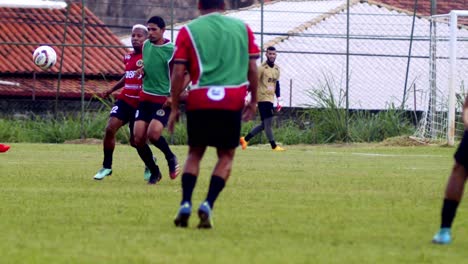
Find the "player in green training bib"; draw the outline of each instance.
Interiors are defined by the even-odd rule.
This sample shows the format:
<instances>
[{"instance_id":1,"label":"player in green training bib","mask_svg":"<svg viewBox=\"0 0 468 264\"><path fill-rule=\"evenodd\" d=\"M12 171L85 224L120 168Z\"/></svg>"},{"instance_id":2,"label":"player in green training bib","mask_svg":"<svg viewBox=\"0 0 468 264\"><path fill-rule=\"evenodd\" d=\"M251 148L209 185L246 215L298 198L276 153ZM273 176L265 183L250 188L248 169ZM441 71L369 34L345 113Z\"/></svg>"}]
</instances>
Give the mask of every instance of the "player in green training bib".
<instances>
[{"instance_id":1,"label":"player in green training bib","mask_svg":"<svg viewBox=\"0 0 468 264\"><path fill-rule=\"evenodd\" d=\"M140 156L151 173L148 182L150 184L156 184L161 178L161 173L158 166L155 161L151 152L145 146L148 140L163 152L167 161L169 169L169 175L171 179L175 179L179 172L179 166L176 158L162 134L162 132L168 121L171 109L169 96L171 91L170 76L170 72L174 50L174 45L168 40L163 37L165 29L165 22L160 16L154 16L149 19L147 23L148 35L148 40L143 43L143 67L144 71L142 89L140 96L140 101L135 119L134 136L135 143Z\"/></svg>"},{"instance_id":2,"label":"player in green training bib","mask_svg":"<svg viewBox=\"0 0 468 264\"><path fill-rule=\"evenodd\" d=\"M180 30L176 43L177 48L174 57L174 71L172 75L172 111L168 125L169 131L173 132L178 113L178 106L180 98L180 93L184 88L182 80L186 71L190 74L192 84L188 94L186 106L188 143L189 149L182 177L182 200L174 222L177 227L187 227L192 208L192 195L200 170L200 163L208 146L215 147L217 152L217 162L212 172L208 192L206 198L198 208L199 223L197 228L213 228L212 214L215 202L218 196L223 189L230 175L236 148L239 144L242 115L245 120L253 118L256 109L258 80L256 62L260 51L254 41L254 35L250 28L240 20L224 16L220 12L224 11L224 1L218 0L199 0L199 8L202 16L194 20ZM248 90L252 93L252 101L245 106L245 97Z\"/></svg>"}]
</instances>

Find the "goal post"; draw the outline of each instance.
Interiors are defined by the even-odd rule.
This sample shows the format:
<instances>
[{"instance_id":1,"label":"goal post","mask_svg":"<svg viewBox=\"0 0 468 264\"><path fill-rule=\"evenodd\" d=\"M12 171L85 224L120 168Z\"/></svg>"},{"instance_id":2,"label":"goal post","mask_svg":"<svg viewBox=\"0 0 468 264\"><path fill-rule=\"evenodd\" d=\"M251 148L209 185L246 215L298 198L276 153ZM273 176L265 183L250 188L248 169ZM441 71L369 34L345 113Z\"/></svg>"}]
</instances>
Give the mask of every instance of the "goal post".
<instances>
[{"instance_id":1,"label":"goal post","mask_svg":"<svg viewBox=\"0 0 468 264\"><path fill-rule=\"evenodd\" d=\"M465 84L468 79L468 26L467 19L463 19L464 17L468 18L468 10L453 10L448 14L430 16L430 20L429 77L429 88L426 95L427 99L425 103L422 107L423 114L417 131L415 137L427 141L435 141L447 143L449 145L454 145L458 127L463 127L457 124L457 110L462 103L465 95ZM464 23L459 23L461 18Z\"/></svg>"},{"instance_id":2,"label":"goal post","mask_svg":"<svg viewBox=\"0 0 468 264\"><path fill-rule=\"evenodd\" d=\"M455 117L456 113L455 102L456 80L457 58L457 46L458 24L458 16L468 16L468 11L464 10L454 10L450 12L450 28L449 51L449 74L448 78L449 94L449 103L448 122L447 141L448 145L453 146L455 141Z\"/></svg>"}]
</instances>

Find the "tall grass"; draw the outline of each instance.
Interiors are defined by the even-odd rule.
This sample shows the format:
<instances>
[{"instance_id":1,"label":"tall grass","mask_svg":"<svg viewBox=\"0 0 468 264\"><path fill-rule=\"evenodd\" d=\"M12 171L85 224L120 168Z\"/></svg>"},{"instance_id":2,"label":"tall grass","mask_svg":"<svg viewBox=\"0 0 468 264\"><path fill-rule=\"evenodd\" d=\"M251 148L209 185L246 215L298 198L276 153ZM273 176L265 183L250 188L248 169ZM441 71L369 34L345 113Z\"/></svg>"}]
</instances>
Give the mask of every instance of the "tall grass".
<instances>
[{"instance_id":1,"label":"tall grass","mask_svg":"<svg viewBox=\"0 0 468 264\"><path fill-rule=\"evenodd\" d=\"M372 111L358 110L350 111L348 118L344 104L346 95L343 89L336 89L336 83L331 79L325 77L325 81L316 88L309 91L308 95L314 103L314 105L308 105L301 112L298 119L291 118L280 123L277 121L274 130L274 134L276 141L286 144L315 144L353 142L377 142L382 141L387 138L413 134L415 128L410 121L409 116L406 112L398 109L393 105L389 105L388 109L380 111ZM254 138L250 142L251 144L260 143L269 143L263 134ZM243 129L244 135L252 128L255 122L250 122Z\"/></svg>"},{"instance_id":2,"label":"tall grass","mask_svg":"<svg viewBox=\"0 0 468 264\"><path fill-rule=\"evenodd\" d=\"M314 102L314 106L310 105L299 113L299 117L280 121L275 119L274 133L276 141L286 145L293 144L314 144L350 142L378 142L390 137L413 134L414 128L405 112L398 109L392 104L387 110L377 112L365 111L351 111L347 119L347 113L344 106L345 92L341 89L336 89L336 84L332 79L326 78L324 83L309 91L308 95ZM80 139L81 135L81 116L72 114L64 114L53 117L33 116L29 119L16 119L12 118L0 119L0 142L62 143L68 140ZM101 110L97 112L85 112L84 117L84 133L86 138L95 138L102 139L109 115L109 111L114 101L106 101L99 98L103 105ZM165 129L163 135L168 138L171 144L177 145L186 144L187 140L187 134L185 126L185 118L183 115L181 121L176 127L174 135L169 135ZM129 132L128 127L123 127L117 135L117 141L124 143L129 143ZM253 127L259 124L260 120L243 123L242 135L246 135ZM250 144L268 143L264 133L250 140Z\"/></svg>"},{"instance_id":3,"label":"tall grass","mask_svg":"<svg viewBox=\"0 0 468 264\"><path fill-rule=\"evenodd\" d=\"M0 119L0 141L5 142L24 142L47 143L62 143L68 140L79 139L81 136L81 117L71 114L62 114L54 118L50 116L32 116L31 119L16 119L12 118L4 119ZM108 116L102 112L98 113L86 113L84 117L85 136L88 138L102 138L104 134L104 129ZM118 139L126 138L120 132Z\"/></svg>"}]
</instances>

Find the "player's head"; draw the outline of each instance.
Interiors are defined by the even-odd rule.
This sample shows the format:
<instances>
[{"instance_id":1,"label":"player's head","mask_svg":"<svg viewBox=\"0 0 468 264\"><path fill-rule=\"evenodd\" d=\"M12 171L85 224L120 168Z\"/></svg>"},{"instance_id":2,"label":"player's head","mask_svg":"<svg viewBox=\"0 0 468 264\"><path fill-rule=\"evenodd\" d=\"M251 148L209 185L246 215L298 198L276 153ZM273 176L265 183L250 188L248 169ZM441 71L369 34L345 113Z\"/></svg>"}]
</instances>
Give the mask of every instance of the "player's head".
<instances>
[{"instance_id":1,"label":"player's head","mask_svg":"<svg viewBox=\"0 0 468 264\"><path fill-rule=\"evenodd\" d=\"M147 22L148 36L148 40L149 38L150 42L155 43L163 39L163 35L165 30L165 22L162 17L156 16L152 16Z\"/></svg>"},{"instance_id":2,"label":"player's head","mask_svg":"<svg viewBox=\"0 0 468 264\"><path fill-rule=\"evenodd\" d=\"M199 0L198 5L199 10L203 12L203 11L210 10L223 10L225 9L225 5L224 0Z\"/></svg>"},{"instance_id":3,"label":"player's head","mask_svg":"<svg viewBox=\"0 0 468 264\"><path fill-rule=\"evenodd\" d=\"M146 26L139 24L135 24L132 29L131 42L134 50L138 52L141 52L141 49L144 41L147 39L148 35L148 31L146 27Z\"/></svg>"},{"instance_id":4,"label":"player's head","mask_svg":"<svg viewBox=\"0 0 468 264\"><path fill-rule=\"evenodd\" d=\"M275 62L277 54L276 49L275 47L271 46L266 49L266 55L268 62L273 63Z\"/></svg>"}]
</instances>

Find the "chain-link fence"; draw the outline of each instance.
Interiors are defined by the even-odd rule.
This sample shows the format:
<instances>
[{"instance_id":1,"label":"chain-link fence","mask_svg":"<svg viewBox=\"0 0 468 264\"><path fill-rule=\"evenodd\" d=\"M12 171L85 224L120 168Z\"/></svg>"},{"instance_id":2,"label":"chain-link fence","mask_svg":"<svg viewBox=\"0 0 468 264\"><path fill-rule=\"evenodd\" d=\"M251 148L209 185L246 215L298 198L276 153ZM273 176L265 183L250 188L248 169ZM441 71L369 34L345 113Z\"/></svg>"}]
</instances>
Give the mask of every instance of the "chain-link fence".
<instances>
[{"instance_id":1,"label":"chain-link fence","mask_svg":"<svg viewBox=\"0 0 468 264\"><path fill-rule=\"evenodd\" d=\"M278 51L277 63L281 68L281 91L286 107L322 107L320 99L316 98L314 91L325 90L338 106L349 109L381 110L396 108L411 111L427 111L433 67L430 63L431 32L430 9L421 9L417 1L361 1L226 1L229 9L226 15L241 19L248 23L255 33L257 44L262 47L275 46ZM168 24L165 37L174 40L183 25L198 15L196 0L184 1L173 0L159 1L67 1L65 5L54 7L30 7L33 1L26 1L23 7L0 7L0 18L2 57L9 59L0 63L14 66L0 68L0 92L2 98L27 100L31 103L38 99L55 101L55 112L59 107L57 101L67 101L71 107L73 102L83 105L95 95L105 91L122 76L124 69L121 58L130 46L130 28L137 23L144 24L151 15L161 15ZM461 87L468 77L468 32L466 20L460 20L458 29L458 39L457 70ZM41 44L50 44L58 53L58 63L48 72L44 72L34 66L30 57L35 47ZM443 91L448 85L442 81L448 74L448 65L441 63L437 68L438 84ZM464 1L439 1L442 10L450 10L450 5L462 9ZM448 28L447 22L436 23L437 28ZM57 4L64 2L52 1Z\"/></svg>"}]
</instances>

